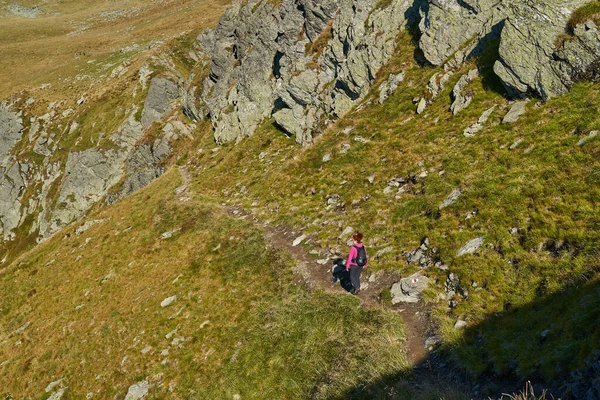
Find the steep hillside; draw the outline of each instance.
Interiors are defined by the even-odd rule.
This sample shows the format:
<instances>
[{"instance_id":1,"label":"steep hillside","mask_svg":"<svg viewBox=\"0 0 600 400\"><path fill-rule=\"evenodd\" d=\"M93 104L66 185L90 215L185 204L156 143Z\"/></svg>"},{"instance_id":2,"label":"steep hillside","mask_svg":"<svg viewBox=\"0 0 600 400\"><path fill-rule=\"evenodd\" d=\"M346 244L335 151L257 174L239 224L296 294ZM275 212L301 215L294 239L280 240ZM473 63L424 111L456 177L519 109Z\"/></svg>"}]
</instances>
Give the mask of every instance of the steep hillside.
<instances>
[{"instance_id":1,"label":"steep hillside","mask_svg":"<svg viewBox=\"0 0 600 400\"><path fill-rule=\"evenodd\" d=\"M529 381L561 398L590 399L599 398L600 201L600 86L597 82L600 46L596 2L347 0L341 1L235 1L222 17L199 22L189 33L142 52L119 52L112 78L98 81L99 93L68 112L37 107L26 91L0 108L0 188L0 219L4 233L2 278L0 375L11 396L38 397L49 383L64 378L45 395L108 397L139 390L158 398L497 398ZM341 292L293 285L327 275L333 259L344 256L353 231L364 231L371 260L359 301ZM298 277L298 253L310 260ZM263 231L286 232L272 242ZM192 180L180 187L179 169ZM173 303L161 308L161 302L173 296ZM36 239L47 241L29 251ZM418 309L405 304L416 299Z\"/></svg>"}]
</instances>

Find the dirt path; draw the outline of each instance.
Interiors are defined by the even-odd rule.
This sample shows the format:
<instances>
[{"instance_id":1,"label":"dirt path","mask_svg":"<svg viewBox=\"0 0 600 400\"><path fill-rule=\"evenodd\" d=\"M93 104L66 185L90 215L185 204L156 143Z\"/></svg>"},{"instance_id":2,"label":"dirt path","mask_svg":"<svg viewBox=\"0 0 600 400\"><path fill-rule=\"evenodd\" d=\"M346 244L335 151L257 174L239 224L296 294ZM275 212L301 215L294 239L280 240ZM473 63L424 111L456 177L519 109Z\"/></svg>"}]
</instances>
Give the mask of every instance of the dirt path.
<instances>
[{"instance_id":1,"label":"dirt path","mask_svg":"<svg viewBox=\"0 0 600 400\"><path fill-rule=\"evenodd\" d=\"M331 293L351 295L339 285L333 285L331 272L332 262L320 266L314 258L310 256L302 245L294 246L293 242L302 233L293 231L284 227L276 227L263 223L240 207L226 207L227 213L234 218L250 220L262 228L266 241L276 248L282 249L292 255L297 261L294 271L301 282L311 288L320 288ZM429 316L431 311L421 304L407 304L401 307L388 307L400 315L404 322L407 337L406 350L410 362L413 367L426 366L430 354L425 347L425 342L433 333L433 325ZM362 290L358 297L363 307L387 307L380 299L381 291L392 286L400 278L389 274L379 274L376 280L371 281L367 278L371 275L366 269L362 278Z\"/></svg>"}]
</instances>

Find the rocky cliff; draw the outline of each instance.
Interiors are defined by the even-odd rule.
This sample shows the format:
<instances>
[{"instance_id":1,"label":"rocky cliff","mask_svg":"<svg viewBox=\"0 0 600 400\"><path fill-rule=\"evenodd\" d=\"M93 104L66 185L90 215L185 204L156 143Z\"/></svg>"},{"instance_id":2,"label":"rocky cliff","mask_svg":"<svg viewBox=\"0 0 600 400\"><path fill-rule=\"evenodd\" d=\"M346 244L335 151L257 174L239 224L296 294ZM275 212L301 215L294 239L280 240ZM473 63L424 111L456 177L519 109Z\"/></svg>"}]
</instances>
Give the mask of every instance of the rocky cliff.
<instances>
[{"instance_id":1,"label":"rocky cliff","mask_svg":"<svg viewBox=\"0 0 600 400\"><path fill-rule=\"evenodd\" d=\"M598 62L599 35L593 22L579 26L561 46L557 44L559 35L567 33L567 22L573 11L587 1L583 0L558 1L442 0L419 1L399 0L388 1L356 0L314 2L301 0L285 0L277 7L273 2L256 0L236 4L224 15L216 29L202 35L199 39L212 60L209 76L205 82L202 96L215 129L215 138L218 144L236 140L252 134L265 119L270 118L286 133L294 136L298 143L308 145L334 119L342 116L363 99L370 90L380 68L388 62L394 53L398 32L409 27L420 34L419 47L427 63L441 65L450 72L471 58L480 54L487 45L497 47L498 57L493 69L511 97L538 96L544 99L564 93L579 79L590 74ZM437 75L433 84L443 86L444 75ZM427 106L428 100L421 100L420 111ZM434 98L440 87L431 89Z\"/></svg>"}]
</instances>

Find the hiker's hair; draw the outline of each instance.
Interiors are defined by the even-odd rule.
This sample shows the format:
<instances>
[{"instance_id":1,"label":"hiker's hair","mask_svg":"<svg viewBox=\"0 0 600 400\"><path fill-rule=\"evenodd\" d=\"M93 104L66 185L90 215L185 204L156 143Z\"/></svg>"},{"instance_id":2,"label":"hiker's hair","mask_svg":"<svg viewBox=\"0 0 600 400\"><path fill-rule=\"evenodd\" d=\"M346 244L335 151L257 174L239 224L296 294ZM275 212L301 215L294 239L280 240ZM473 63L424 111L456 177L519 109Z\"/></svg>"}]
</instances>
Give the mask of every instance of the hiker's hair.
<instances>
[{"instance_id":1,"label":"hiker's hair","mask_svg":"<svg viewBox=\"0 0 600 400\"><path fill-rule=\"evenodd\" d=\"M358 232L357 233L353 235L353 238L356 242L361 243L362 243L363 236L364 237L362 233Z\"/></svg>"}]
</instances>

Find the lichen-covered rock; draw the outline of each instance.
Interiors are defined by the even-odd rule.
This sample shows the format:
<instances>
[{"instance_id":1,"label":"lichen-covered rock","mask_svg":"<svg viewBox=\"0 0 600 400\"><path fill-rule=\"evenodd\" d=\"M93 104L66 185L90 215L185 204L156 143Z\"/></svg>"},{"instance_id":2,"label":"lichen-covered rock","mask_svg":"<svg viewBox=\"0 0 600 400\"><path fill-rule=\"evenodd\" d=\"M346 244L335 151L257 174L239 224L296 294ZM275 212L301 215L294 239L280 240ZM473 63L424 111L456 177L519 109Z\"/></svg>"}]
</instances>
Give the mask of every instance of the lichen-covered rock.
<instances>
[{"instance_id":1,"label":"lichen-covered rock","mask_svg":"<svg viewBox=\"0 0 600 400\"><path fill-rule=\"evenodd\" d=\"M204 96L215 131L217 144L238 140L253 133L265 118L273 117L281 129L294 137L298 143L309 145L331 118L342 116L367 94L373 83L377 72L393 55L396 44L395 39L408 20L416 15L412 2L407 0L394 0L386 7L381 7L377 0L352 0L315 2L303 0L284 0L276 7L269 2L250 1L245 4L237 3L225 13L212 35L210 77L204 82Z\"/></svg>"},{"instance_id":2,"label":"lichen-covered rock","mask_svg":"<svg viewBox=\"0 0 600 400\"><path fill-rule=\"evenodd\" d=\"M405 77L405 73L404 71L398 74L392 74L388 79L388 80L383 83L380 88L379 103L382 104L392 95L396 92L401 82L403 82Z\"/></svg>"},{"instance_id":3,"label":"lichen-covered rock","mask_svg":"<svg viewBox=\"0 0 600 400\"><path fill-rule=\"evenodd\" d=\"M392 297L392 304L409 303L416 303L420 301L422 294L430 284L431 280L425 276L419 273L410 276L393 285L390 292Z\"/></svg>"},{"instance_id":4,"label":"lichen-covered rock","mask_svg":"<svg viewBox=\"0 0 600 400\"><path fill-rule=\"evenodd\" d=\"M453 102L451 106L451 110L454 115L467 108L470 104L473 98L473 93L464 93L464 89L474 80L480 75L477 69L472 69L466 74L461 77L453 89L452 98L453 96Z\"/></svg>"},{"instance_id":5,"label":"lichen-covered rock","mask_svg":"<svg viewBox=\"0 0 600 400\"><path fill-rule=\"evenodd\" d=\"M566 92L576 80L598 70L598 35L589 23L575 29L575 39L565 41L561 50L556 47L559 35L566 33L567 22L574 10L588 2L584 0L552 0L548 1L530 0L511 0L507 1L489 0L432 0L422 10L420 47L426 59L434 65L446 64L450 68L460 64L470 57L477 54L486 46L495 45L493 39L499 38L499 57L494 66L494 70L510 94L517 97L533 92L545 99Z\"/></svg>"}]
</instances>

